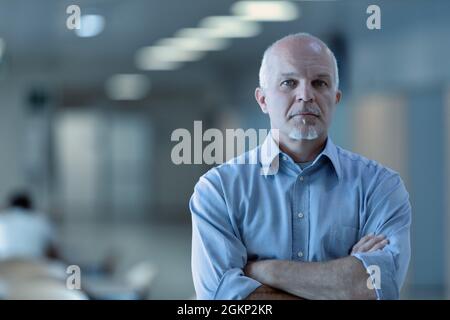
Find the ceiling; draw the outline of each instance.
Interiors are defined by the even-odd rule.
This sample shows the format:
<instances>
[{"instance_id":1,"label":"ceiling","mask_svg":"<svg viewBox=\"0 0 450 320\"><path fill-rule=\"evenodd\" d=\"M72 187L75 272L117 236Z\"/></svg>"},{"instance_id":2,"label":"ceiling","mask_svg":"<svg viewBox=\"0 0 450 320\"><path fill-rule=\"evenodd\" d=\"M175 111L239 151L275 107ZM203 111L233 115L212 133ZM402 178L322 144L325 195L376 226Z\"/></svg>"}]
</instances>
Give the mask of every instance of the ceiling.
<instances>
[{"instance_id":1,"label":"ceiling","mask_svg":"<svg viewBox=\"0 0 450 320\"><path fill-rule=\"evenodd\" d=\"M263 32L254 38L242 39L235 39L227 50L209 53L202 61L188 63L180 70L168 71L141 72L134 66L134 53L141 47L151 45L159 39L172 36L179 28L196 27L202 18L213 15L229 15L233 0L92 0L67 1L55 0L0 0L0 37L6 40L8 61L12 66L12 73L36 72L46 74L69 86L99 86L111 75L118 73L128 73L139 72L147 75L155 82L185 83L188 76L190 84L205 81L211 81L211 74L257 67L264 48L278 38L289 33L304 31L310 32L321 37L326 41L336 34L343 34L349 42L367 35L365 20L367 19L366 8L372 1L347 0L337 1L294 1L301 12L300 18L290 22L266 22L262 24ZM450 10L442 10L441 4L450 9L449 1L400 0L394 1L376 1L382 8L382 24L385 32L391 32L414 25L418 21L448 19L447 14ZM80 38L66 28L66 7L72 4L79 4L82 13L100 13L106 18L105 31L95 38Z\"/></svg>"}]
</instances>

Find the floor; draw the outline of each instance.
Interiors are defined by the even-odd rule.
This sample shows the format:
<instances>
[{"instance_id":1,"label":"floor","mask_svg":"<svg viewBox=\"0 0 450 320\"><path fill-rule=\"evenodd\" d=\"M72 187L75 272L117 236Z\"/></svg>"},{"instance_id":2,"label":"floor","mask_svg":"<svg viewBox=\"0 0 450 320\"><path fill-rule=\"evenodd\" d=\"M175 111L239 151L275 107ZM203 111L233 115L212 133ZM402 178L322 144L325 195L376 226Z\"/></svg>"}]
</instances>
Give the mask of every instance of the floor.
<instances>
[{"instance_id":1,"label":"floor","mask_svg":"<svg viewBox=\"0 0 450 320\"><path fill-rule=\"evenodd\" d=\"M191 225L176 225L141 223L123 223L111 224L99 223L95 224L89 223L73 223L59 228L58 232L62 250L66 259L72 263L81 265L81 276L83 276L83 266L96 266L109 257L113 257L117 262L119 273L123 273L136 264L143 261L149 261L157 267L157 273L149 294L149 299L191 299L195 293L192 281L190 264L191 246Z\"/></svg>"}]
</instances>

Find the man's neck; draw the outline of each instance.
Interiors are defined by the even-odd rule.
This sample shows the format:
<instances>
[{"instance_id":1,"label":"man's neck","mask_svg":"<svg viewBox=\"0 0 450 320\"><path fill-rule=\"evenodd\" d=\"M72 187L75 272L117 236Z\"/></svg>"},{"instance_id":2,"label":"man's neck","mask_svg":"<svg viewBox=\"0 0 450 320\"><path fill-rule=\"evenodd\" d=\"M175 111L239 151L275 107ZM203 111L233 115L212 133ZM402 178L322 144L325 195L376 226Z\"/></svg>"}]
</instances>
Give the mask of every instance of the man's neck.
<instances>
[{"instance_id":1,"label":"man's neck","mask_svg":"<svg viewBox=\"0 0 450 320\"><path fill-rule=\"evenodd\" d=\"M280 135L280 139L279 146L280 150L284 152L290 156L296 163L302 163L312 161L317 157L324 148L327 140L327 136L322 137L312 140L295 140L290 138L286 136Z\"/></svg>"}]
</instances>

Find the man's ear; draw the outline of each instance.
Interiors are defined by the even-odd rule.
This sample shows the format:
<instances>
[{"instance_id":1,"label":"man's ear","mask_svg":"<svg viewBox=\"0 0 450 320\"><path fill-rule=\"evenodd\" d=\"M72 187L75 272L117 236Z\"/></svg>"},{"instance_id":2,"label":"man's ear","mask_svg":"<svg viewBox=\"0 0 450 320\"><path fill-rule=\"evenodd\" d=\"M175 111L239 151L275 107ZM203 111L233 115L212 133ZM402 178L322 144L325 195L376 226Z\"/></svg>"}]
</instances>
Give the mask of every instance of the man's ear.
<instances>
[{"instance_id":1,"label":"man's ear","mask_svg":"<svg viewBox=\"0 0 450 320\"><path fill-rule=\"evenodd\" d=\"M257 87L255 91L255 98L264 114L269 112L267 110L266 98L263 88Z\"/></svg>"},{"instance_id":2,"label":"man's ear","mask_svg":"<svg viewBox=\"0 0 450 320\"><path fill-rule=\"evenodd\" d=\"M340 101L342 96L342 92L339 90L336 91L335 104L338 104Z\"/></svg>"}]
</instances>

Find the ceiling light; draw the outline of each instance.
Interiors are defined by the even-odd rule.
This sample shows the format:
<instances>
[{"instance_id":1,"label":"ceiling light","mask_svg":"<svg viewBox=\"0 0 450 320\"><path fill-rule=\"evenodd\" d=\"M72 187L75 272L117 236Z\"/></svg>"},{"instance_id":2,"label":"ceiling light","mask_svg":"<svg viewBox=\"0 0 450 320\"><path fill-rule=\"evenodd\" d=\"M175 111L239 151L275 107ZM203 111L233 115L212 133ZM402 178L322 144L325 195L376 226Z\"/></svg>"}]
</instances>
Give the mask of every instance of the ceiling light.
<instances>
[{"instance_id":1,"label":"ceiling light","mask_svg":"<svg viewBox=\"0 0 450 320\"><path fill-rule=\"evenodd\" d=\"M211 35L218 38L239 38L252 37L257 35L261 32L261 28L259 24L255 22L251 21L245 21L239 17L233 16L211 16L203 19L200 23L200 27L210 29Z\"/></svg>"},{"instance_id":2,"label":"ceiling light","mask_svg":"<svg viewBox=\"0 0 450 320\"><path fill-rule=\"evenodd\" d=\"M81 18L80 29L75 29L75 33L80 37L93 37L99 34L103 31L105 24L105 20L103 16L99 15L82 15Z\"/></svg>"},{"instance_id":3,"label":"ceiling light","mask_svg":"<svg viewBox=\"0 0 450 320\"><path fill-rule=\"evenodd\" d=\"M166 71L175 70L181 68L182 64L181 62L160 61L152 59L147 58L145 55L141 54L140 55L138 51L138 54L136 54L135 61L137 68L142 70L151 71Z\"/></svg>"},{"instance_id":4,"label":"ceiling light","mask_svg":"<svg viewBox=\"0 0 450 320\"><path fill-rule=\"evenodd\" d=\"M226 39L215 38L205 37L176 37L170 38L163 39L157 42L156 45L166 46L170 46L184 50L204 51L208 51L223 50L229 45L229 41Z\"/></svg>"},{"instance_id":5,"label":"ceiling light","mask_svg":"<svg viewBox=\"0 0 450 320\"><path fill-rule=\"evenodd\" d=\"M205 53L199 51L185 50L171 46L164 45L166 46L158 45L160 46L154 46L146 47L139 49L136 55L136 63L139 67L143 69L149 69L144 66L152 65L172 63L172 64L176 63L194 61L201 59Z\"/></svg>"},{"instance_id":6,"label":"ceiling light","mask_svg":"<svg viewBox=\"0 0 450 320\"><path fill-rule=\"evenodd\" d=\"M200 38L215 38L213 30L205 28L183 28L175 33L175 37L181 37Z\"/></svg>"},{"instance_id":7,"label":"ceiling light","mask_svg":"<svg viewBox=\"0 0 450 320\"><path fill-rule=\"evenodd\" d=\"M295 4L287 1L239 1L232 5L231 12L235 15L240 17L244 20L251 21L288 21L297 19L299 15L298 8Z\"/></svg>"}]
</instances>

